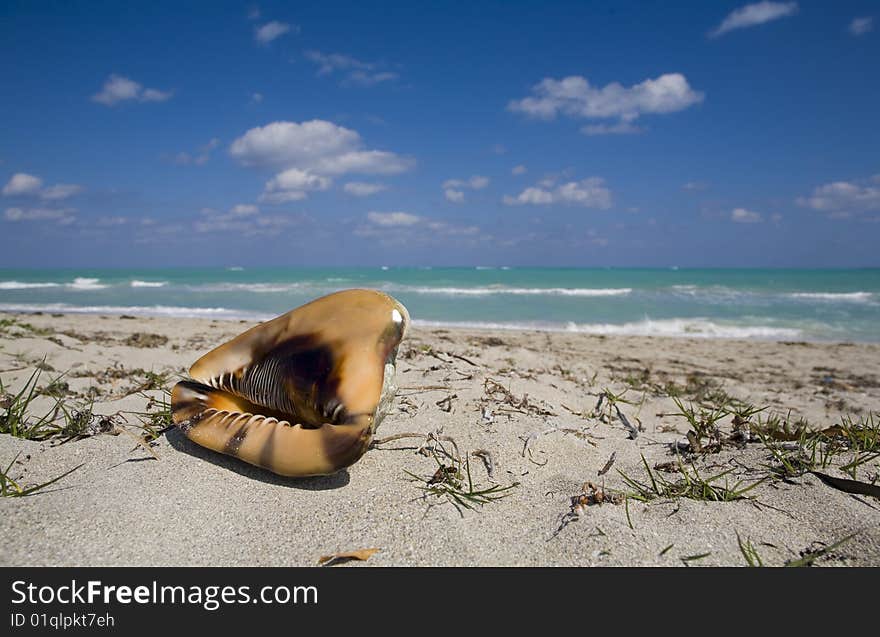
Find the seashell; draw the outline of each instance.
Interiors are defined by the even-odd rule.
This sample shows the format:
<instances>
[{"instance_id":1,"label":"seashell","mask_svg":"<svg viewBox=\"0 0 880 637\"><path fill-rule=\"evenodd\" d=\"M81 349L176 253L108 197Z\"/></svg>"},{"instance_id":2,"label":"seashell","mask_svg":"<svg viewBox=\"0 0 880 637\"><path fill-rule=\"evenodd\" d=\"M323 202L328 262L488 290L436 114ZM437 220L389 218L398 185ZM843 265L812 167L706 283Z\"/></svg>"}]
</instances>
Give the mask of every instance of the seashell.
<instances>
[{"instance_id":1,"label":"seashell","mask_svg":"<svg viewBox=\"0 0 880 637\"><path fill-rule=\"evenodd\" d=\"M201 357L189 370L192 379L179 382L172 391L171 405L173 422L193 441L212 450L230 455L285 476L328 475L354 463L366 452L376 428L392 402L397 389L394 382L396 351L408 328L409 314L403 305L391 297L375 290L353 289L330 294L252 328Z\"/></svg>"}]
</instances>

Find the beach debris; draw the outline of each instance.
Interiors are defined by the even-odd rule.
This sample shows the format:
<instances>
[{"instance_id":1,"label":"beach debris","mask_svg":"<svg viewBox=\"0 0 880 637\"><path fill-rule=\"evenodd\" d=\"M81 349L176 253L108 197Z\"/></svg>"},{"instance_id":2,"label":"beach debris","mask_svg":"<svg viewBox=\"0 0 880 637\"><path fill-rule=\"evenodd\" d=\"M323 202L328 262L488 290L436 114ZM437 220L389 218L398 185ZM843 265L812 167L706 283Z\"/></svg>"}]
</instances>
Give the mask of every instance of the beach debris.
<instances>
[{"instance_id":1,"label":"beach debris","mask_svg":"<svg viewBox=\"0 0 880 637\"><path fill-rule=\"evenodd\" d=\"M606 503L618 505L624 501L624 494L605 490L604 485L600 486L588 481L582 485L580 493L570 497L569 502L570 510L560 518L559 526L552 535L550 539L556 538L564 528L573 522L577 521L586 511L588 507L601 505Z\"/></svg>"},{"instance_id":2,"label":"beach debris","mask_svg":"<svg viewBox=\"0 0 880 637\"><path fill-rule=\"evenodd\" d=\"M783 566L790 567L808 567L822 557L831 556L833 551L837 548L848 542L861 533L863 528L850 534L831 544L827 544L821 541L815 541L807 548L799 552L801 558L794 560L789 560Z\"/></svg>"},{"instance_id":3,"label":"beach debris","mask_svg":"<svg viewBox=\"0 0 880 637\"><path fill-rule=\"evenodd\" d=\"M534 432L526 436L520 436L520 440L523 440L524 444L521 454L523 458L528 454L529 460L540 466L544 466L547 462L541 463L534 461L531 450L531 444L540 437L546 435L554 433L571 434L595 447L598 445L592 439L600 439L584 429L573 428L569 427L551 427L544 430Z\"/></svg>"},{"instance_id":4,"label":"beach debris","mask_svg":"<svg viewBox=\"0 0 880 637\"><path fill-rule=\"evenodd\" d=\"M486 377L483 384L485 398L502 404L508 406L508 408L499 408L499 411L512 411L528 415L539 416L556 416L556 414L547 408L529 399L527 393L521 397L517 397L507 388L497 381L489 377Z\"/></svg>"},{"instance_id":5,"label":"beach debris","mask_svg":"<svg viewBox=\"0 0 880 637\"><path fill-rule=\"evenodd\" d=\"M319 557L318 564L324 566L330 566L354 560L361 561L366 561L373 555L382 550L379 548L367 548L330 554Z\"/></svg>"},{"instance_id":6,"label":"beach debris","mask_svg":"<svg viewBox=\"0 0 880 637\"><path fill-rule=\"evenodd\" d=\"M636 427L631 424L627 418L615 404L615 410L619 420L624 426L627 430L629 439L634 440L638 437L639 431Z\"/></svg>"},{"instance_id":7,"label":"beach debris","mask_svg":"<svg viewBox=\"0 0 880 637\"><path fill-rule=\"evenodd\" d=\"M167 344L169 340L167 336L159 334L149 333L135 332L123 340L123 344L131 347L146 348L154 348L163 346Z\"/></svg>"},{"instance_id":8,"label":"beach debris","mask_svg":"<svg viewBox=\"0 0 880 637\"><path fill-rule=\"evenodd\" d=\"M374 438L371 443L371 448L375 448L381 445L394 441L402 439L415 438L424 439L425 442L416 449L416 453L422 455L427 456L439 451L441 453L451 458L457 457L459 453L458 445L452 437L442 433L442 427L432 432L427 433L411 432L404 432L381 438ZM441 442L447 442L451 443L455 452L456 456L451 455L443 446Z\"/></svg>"},{"instance_id":9,"label":"beach debris","mask_svg":"<svg viewBox=\"0 0 880 637\"><path fill-rule=\"evenodd\" d=\"M83 464L78 465L54 478L40 484L28 487L21 484L21 478L13 479L9 472L17 461L22 452L18 452L13 459L5 469L0 469L0 497L24 497L33 495L58 481L82 467Z\"/></svg>"},{"instance_id":10,"label":"beach debris","mask_svg":"<svg viewBox=\"0 0 880 637\"><path fill-rule=\"evenodd\" d=\"M199 358L188 370L192 379L176 383L171 395L172 420L190 440L210 449L230 455L284 476L297 477L332 474L356 462L369 448L374 432L391 405L397 389L394 381L397 349L409 326L409 313L401 303L378 290L350 289L324 296L269 321L257 325Z\"/></svg>"},{"instance_id":11,"label":"beach debris","mask_svg":"<svg viewBox=\"0 0 880 637\"><path fill-rule=\"evenodd\" d=\"M613 465L616 459L616 451L613 451L611 455L606 463L596 474L600 477L607 473Z\"/></svg>"},{"instance_id":12,"label":"beach debris","mask_svg":"<svg viewBox=\"0 0 880 637\"><path fill-rule=\"evenodd\" d=\"M809 473L815 476L826 485L844 492L852 494L869 496L880 499L880 485L862 482L854 480L835 477L827 474L816 471L809 471Z\"/></svg>"},{"instance_id":13,"label":"beach debris","mask_svg":"<svg viewBox=\"0 0 880 637\"><path fill-rule=\"evenodd\" d=\"M443 411L448 413L452 411L452 401L457 398L457 394L451 394L440 400L434 403Z\"/></svg>"},{"instance_id":14,"label":"beach debris","mask_svg":"<svg viewBox=\"0 0 880 637\"><path fill-rule=\"evenodd\" d=\"M483 462L486 468L488 477L490 480L494 481L494 477L495 463L491 452L485 449L479 449L471 452L473 456L480 458Z\"/></svg>"},{"instance_id":15,"label":"beach debris","mask_svg":"<svg viewBox=\"0 0 880 637\"><path fill-rule=\"evenodd\" d=\"M437 467L433 474L427 479L409 471L405 471L412 481L417 482L423 493L421 500L432 496L442 498L453 505L462 518L464 514L463 509L473 510L480 506L499 500L509 495L509 491L519 485L518 481L505 486L497 484L484 488L476 487L471 474L469 460L470 454L466 453L463 458L446 453L442 458L435 451L432 455ZM451 464L446 463L447 458Z\"/></svg>"}]
</instances>

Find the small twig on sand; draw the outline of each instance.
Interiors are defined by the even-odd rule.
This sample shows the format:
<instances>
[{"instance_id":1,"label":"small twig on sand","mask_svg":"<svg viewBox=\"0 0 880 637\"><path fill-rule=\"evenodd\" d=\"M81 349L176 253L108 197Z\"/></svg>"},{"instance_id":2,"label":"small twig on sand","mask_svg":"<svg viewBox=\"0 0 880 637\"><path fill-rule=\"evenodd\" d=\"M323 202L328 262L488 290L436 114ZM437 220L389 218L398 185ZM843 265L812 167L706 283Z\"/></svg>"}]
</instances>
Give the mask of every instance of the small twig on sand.
<instances>
[{"instance_id":1,"label":"small twig on sand","mask_svg":"<svg viewBox=\"0 0 880 637\"><path fill-rule=\"evenodd\" d=\"M457 398L457 394L451 394L440 400L435 402L438 407L445 412L451 412L452 408L452 401Z\"/></svg>"},{"instance_id":2,"label":"small twig on sand","mask_svg":"<svg viewBox=\"0 0 880 637\"><path fill-rule=\"evenodd\" d=\"M408 391L413 393L417 393L433 391L449 391L451 388L447 386L433 385L427 386L419 386L401 387L399 391ZM398 395L405 396L403 393Z\"/></svg>"},{"instance_id":3,"label":"small twig on sand","mask_svg":"<svg viewBox=\"0 0 880 637\"><path fill-rule=\"evenodd\" d=\"M451 436L445 435L438 432L431 432L427 434L415 432L405 432L381 438L374 438L370 446L372 448L392 441L409 438L417 438L424 439L426 442L417 449L417 453L423 453L427 445L432 441L442 441L451 443L455 451L456 455L460 455L457 444ZM453 457L443 449L441 444L440 449L449 456Z\"/></svg>"},{"instance_id":4,"label":"small twig on sand","mask_svg":"<svg viewBox=\"0 0 880 637\"><path fill-rule=\"evenodd\" d=\"M483 461L486 468L489 479L494 481L494 476L495 464L491 452L484 449L479 449L471 452L473 456L480 458Z\"/></svg>"},{"instance_id":5,"label":"small twig on sand","mask_svg":"<svg viewBox=\"0 0 880 637\"><path fill-rule=\"evenodd\" d=\"M589 439L590 434L581 429L556 427L552 427L541 431L535 432L526 437L520 437L524 442L524 446L522 452L522 457L526 457L528 451L528 457L531 462L540 466L544 466L548 462L540 463L533 459L530 447L531 443L539 437L556 432L560 432L564 434L572 434L584 440L595 447L596 443Z\"/></svg>"},{"instance_id":6,"label":"small twig on sand","mask_svg":"<svg viewBox=\"0 0 880 637\"><path fill-rule=\"evenodd\" d=\"M597 476L601 476L608 472L614 463L616 458L616 450L611 455L606 463L603 468L599 470Z\"/></svg>"},{"instance_id":7,"label":"small twig on sand","mask_svg":"<svg viewBox=\"0 0 880 637\"><path fill-rule=\"evenodd\" d=\"M639 431L636 427L632 425L626 417L615 404L616 413L621 422L627 430L631 440L635 440L638 436Z\"/></svg>"},{"instance_id":8,"label":"small twig on sand","mask_svg":"<svg viewBox=\"0 0 880 637\"><path fill-rule=\"evenodd\" d=\"M476 363L463 356L448 352L447 351L447 355L451 357L462 361L470 365L476 367L480 366Z\"/></svg>"}]
</instances>

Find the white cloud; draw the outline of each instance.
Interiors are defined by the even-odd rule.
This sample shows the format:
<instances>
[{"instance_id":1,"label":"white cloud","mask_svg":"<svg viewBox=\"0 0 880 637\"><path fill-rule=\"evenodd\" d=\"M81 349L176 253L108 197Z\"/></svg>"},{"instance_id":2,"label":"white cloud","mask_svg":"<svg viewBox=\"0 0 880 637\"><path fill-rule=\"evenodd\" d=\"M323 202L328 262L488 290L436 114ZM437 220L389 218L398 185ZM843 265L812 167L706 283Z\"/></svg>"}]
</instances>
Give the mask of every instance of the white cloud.
<instances>
[{"instance_id":1,"label":"white cloud","mask_svg":"<svg viewBox=\"0 0 880 637\"><path fill-rule=\"evenodd\" d=\"M578 181L573 181L554 186L551 182L546 180L537 187L529 187L515 197L505 196L502 201L508 205L538 205L561 204L576 205L589 208L608 209L612 204L612 193L605 185L604 179L599 177L591 177Z\"/></svg>"},{"instance_id":2,"label":"white cloud","mask_svg":"<svg viewBox=\"0 0 880 637\"><path fill-rule=\"evenodd\" d=\"M372 86L384 82L392 81L400 78L397 73L386 71L375 72L353 71L347 77L344 83L362 86Z\"/></svg>"},{"instance_id":3,"label":"white cloud","mask_svg":"<svg viewBox=\"0 0 880 637\"><path fill-rule=\"evenodd\" d=\"M98 227L116 227L128 224L128 219L124 217L120 216L103 216L98 219L94 224Z\"/></svg>"},{"instance_id":4,"label":"white cloud","mask_svg":"<svg viewBox=\"0 0 880 637\"><path fill-rule=\"evenodd\" d=\"M278 21L271 21L259 27L256 27L254 31L256 41L260 44L266 45L291 31L291 25L287 23L283 23Z\"/></svg>"},{"instance_id":5,"label":"white cloud","mask_svg":"<svg viewBox=\"0 0 880 637\"><path fill-rule=\"evenodd\" d=\"M480 228L476 226L463 226L405 212L368 212L367 217L368 223L358 226L354 231L357 236L374 238L386 244L394 245L405 244L410 246L416 243L431 244L436 243L437 239L449 237L471 241L480 236Z\"/></svg>"},{"instance_id":6,"label":"white cloud","mask_svg":"<svg viewBox=\"0 0 880 637\"><path fill-rule=\"evenodd\" d=\"M828 213L835 218L845 218L853 214L876 210L880 210L880 187L856 182L839 181L826 184L815 188L811 196L807 197L800 197L795 200L798 205L822 212ZM879 184L878 176L873 176L870 181Z\"/></svg>"},{"instance_id":7,"label":"white cloud","mask_svg":"<svg viewBox=\"0 0 880 637\"><path fill-rule=\"evenodd\" d=\"M349 194L360 197L364 197L372 195L387 189L385 185L376 183L356 182L349 182L344 185L343 190Z\"/></svg>"},{"instance_id":8,"label":"white cloud","mask_svg":"<svg viewBox=\"0 0 880 637\"><path fill-rule=\"evenodd\" d=\"M578 118L619 118L624 122L629 122L644 114L655 114L681 111L703 100L704 94L692 89L684 75L671 72L626 88L616 81L601 88L591 86L588 80L581 76L570 76L560 80L546 78L532 88L534 96L512 101L508 105L509 110L523 113L529 116L549 120L560 114Z\"/></svg>"},{"instance_id":9,"label":"white cloud","mask_svg":"<svg viewBox=\"0 0 880 637\"><path fill-rule=\"evenodd\" d=\"M479 190L488 186L490 182L489 178L481 175L475 175L466 180L458 179L450 179L445 181L442 185L446 199L451 202L456 203L462 203L465 197L463 189Z\"/></svg>"},{"instance_id":10,"label":"white cloud","mask_svg":"<svg viewBox=\"0 0 880 637\"><path fill-rule=\"evenodd\" d=\"M798 12L798 2L774 2L766 0L740 7L727 15L718 27L709 33L709 37L716 37L733 30L755 26L786 17L794 15Z\"/></svg>"},{"instance_id":11,"label":"white cloud","mask_svg":"<svg viewBox=\"0 0 880 637\"><path fill-rule=\"evenodd\" d=\"M193 229L200 234L223 232L234 232L244 236L267 235L275 234L284 228L297 222L297 217L286 215L263 215L257 206L250 204L237 204L224 213L210 208L202 208L201 213L201 218L195 220L192 224Z\"/></svg>"},{"instance_id":12,"label":"white cloud","mask_svg":"<svg viewBox=\"0 0 880 637\"><path fill-rule=\"evenodd\" d=\"M306 199L309 195L304 191L291 190L293 191L288 191L264 192L258 199L261 203L276 204L282 204Z\"/></svg>"},{"instance_id":13,"label":"white cloud","mask_svg":"<svg viewBox=\"0 0 880 637\"><path fill-rule=\"evenodd\" d=\"M259 93L260 92L256 92L251 95L251 102L255 104L259 104L263 101L264 97L263 94Z\"/></svg>"},{"instance_id":14,"label":"white cloud","mask_svg":"<svg viewBox=\"0 0 880 637\"><path fill-rule=\"evenodd\" d=\"M874 26L873 17L857 17L852 20L848 27L848 31L855 36L859 36L867 33L873 31Z\"/></svg>"},{"instance_id":15,"label":"white cloud","mask_svg":"<svg viewBox=\"0 0 880 637\"><path fill-rule=\"evenodd\" d=\"M172 163L179 165L188 165L192 164L199 165L203 165L209 161L212 153L221 143L219 138L212 138L205 144L199 147L196 152L192 153L184 151L180 152L171 159Z\"/></svg>"},{"instance_id":16,"label":"white cloud","mask_svg":"<svg viewBox=\"0 0 880 637\"><path fill-rule=\"evenodd\" d=\"M580 129L583 134L588 136L607 135L634 134L638 134L644 132L643 128L634 125L630 122L622 121L615 124L598 124L585 126Z\"/></svg>"},{"instance_id":17,"label":"white cloud","mask_svg":"<svg viewBox=\"0 0 880 637\"><path fill-rule=\"evenodd\" d=\"M477 190L487 187L490 181L488 177L476 175L471 177L468 183L472 189Z\"/></svg>"},{"instance_id":18,"label":"white cloud","mask_svg":"<svg viewBox=\"0 0 880 637\"><path fill-rule=\"evenodd\" d=\"M368 70L372 70L374 65L360 61L353 57L341 54L327 54L314 50L304 51L304 56L319 67L317 73L319 75L327 75L340 70L349 70L353 69Z\"/></svg>"},{"instance_id":19,"label":"white cloud","mask_svg":"<svg viewBox=\"0 0 880 637\"><path fill-rule=\"evenodd\" d=\"M243 217L255 215L259 213L259 209L256 205L248 204L237 204L231 208L229 214L235 217Z\"/></svg>"},{"instance_id":20,"label":"white cloud","mask_svg":"<svg viewBox=\"0 0 880 637\"><path fill-rule=\"evenodd\" d=\"M396 226L411 226L417 224L422 221L422 217L405 212L368 212L367 217L370 222L377 225L389 227Z\"/></svg>"},{"instance_id":21,"label":"white cloud","mask_svg":"<svg viewBox=\"0 0 880 637\"><path fill-rule=\"evenodd\" d=\"M737 208L732 210L730 217L732 221L740 223L756 223L760 222L764 219L760 213L741 208Z\"/></svg>"},{"instance_id":22,"label":"white cloud","mask_svg":"<svg viewBox=\"0 0 880 637\"><path fill-rule=\"evenodd\" d=\"M251 166L283 168L281 172L268 182L260 201L271 203L282 203L305 199L308 191L327 190L332 183L331 177L350 173L361 174L389 175L404 172L413 166L413 160L391 152L365 149L360 135L354 131L323 120L313 120L300 123L282 121L251 129L234 141L230 147L230 154L244 165Z\"/></svg>"},{"instance_id":23,"label":"white cloud","mask_svg":"<svg viewBox=\"0 0 880 637\"><path fill-rule=\"evenodd\" d=\"M149 88L145 89L141 84L123 76L111 74L105 82L101 91L91 97L93 101L109 106L113 106L119 102L131 100L142 102L165 102L173 96L173 92Z\"/></svg>"},{"instance_id":24,"label":"white cloud","mask_svg":"<svg viewBox=\"0 0 880 637\"><path fill-rule=\"evenodd\" d=\"M48 200L63 200L79 193L84 189L80 186L75 184L58 184L45 188L40 194L40 198Z\"/></svg>"},{"instance_id":25,"label":"white cloud","mask_svg":"<svg viewBox=\"0 0 880 637\"><path fill-rule=\"evenodd\" d=\"M62 225L67 225L71 223L75 220L73 213L77 211L72 208L63 208L59 209L51 208L23 208L15 207L5 209L5 219L12 222L25 221L39 221L50 220Z\"/></svg>"},{"instance_id":26,"label":"white cloud","mask_svg":"<svg viewBox=\"0 0 880 637\"><path fill-rule=\"evenodd\" d=\"M169 91L161 91L157 89L145 89L139 99L143 102L162 102L166 101L172 97L173 92Z\"/></svg>"},{"instance_id":27,"label":"white cloud","mask_svg":"<svg viewBox=\"0 0 880 637\"><path fill-rule=\"evenodd\" d=\"M280 173L266 183L264 194L261 200L271 203L280 203L305 199L308 191L320 191L327 190L332 184L332 179L297 168L290 168Z\"/></svg>"},{"instance_id":28,"label":"white cloud","mask_svg":"<svg viewBox=\"0 0 880 637\"><path fill-rule=\"evenodd\" d=\"M10 179L8 183L4 186L2 191L3 195L10 196L33 194L37 193L42 186L42 179L32 175L24 173L16 173Z\"/></svg>"},{"instance_id":29,"label":"white cloud","mask_svg":"<svg viewBox=\"0 0 880 637\"><path fill-rule=\"evenodd\" d=\"M42 199L53 201L66 199L81 192L84 188L75 184L57 184L42 189L43 180L39 177L23 173L16 173L3 188L2 193L6 196L38 196Z\"/></svg>"},{"instance_id":30,"label":"white cloud","mask_svg":"<svg viewBox=\"0 0 880 637\"><path fill-rule=\"evenodd\" d=\"M379 69L379 64L366 62L344 54L334 53L324 53L314 50L308 50L303 53L306 58L318 66L317 75L322 76L340 72L345 74L342 84L365 86L372 86L384 82L392 81L398 79L399 75L394 72Z\"/></svg>"},{"instance_id":31,"label":"white cloud","mask_svg":"<svg viewBox=\"0 0 880 637\"><path fill-rule=\"evenodd\" d=\"M704 182L695 181L691 181L682 185L682 189L688 191L699 191L704 190L709 186Z\"/></svg>"},{"instance_id":32,"label":"white cloud","mask_svg":"<svg viewBox=\"0 0 880 637\"><path fill-rule=\"evenodd\" d=\"M526 166L522 165L517 165L510 171L514 175L520 175L524 174L528 171L527 170Z\"/></svg>"}]
</instances>

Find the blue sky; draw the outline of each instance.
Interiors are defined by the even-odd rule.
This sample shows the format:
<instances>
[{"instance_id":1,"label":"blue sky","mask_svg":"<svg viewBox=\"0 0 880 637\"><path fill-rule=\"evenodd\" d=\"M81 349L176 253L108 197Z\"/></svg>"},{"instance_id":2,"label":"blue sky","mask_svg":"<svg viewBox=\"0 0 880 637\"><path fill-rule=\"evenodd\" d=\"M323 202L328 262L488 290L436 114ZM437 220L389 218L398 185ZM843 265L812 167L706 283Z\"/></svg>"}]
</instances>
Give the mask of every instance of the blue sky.
<instances>
[{"instance_id":1,"label":"blue sky","mask_svg":"<svg viewBox=\"0 0 880 637\"><path fill-rule=\"evenodd\" d=\"M42 2L30 0L0 6L0 68L4 89L0 107L0 267L303 265L791 266L796 267L879 266L880 225L880 6L875 2L634 2L314 3Z\"/></svg>"}]
</instances>

